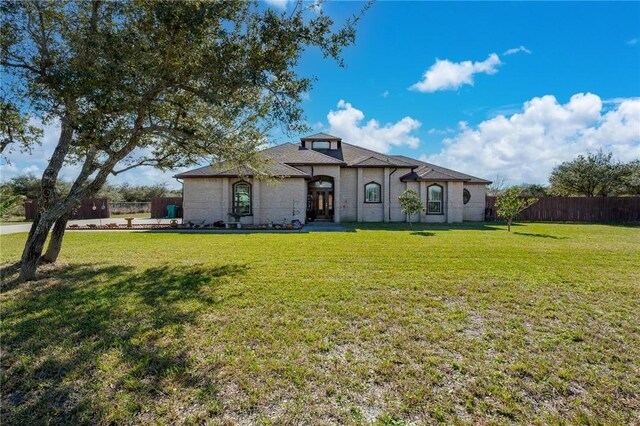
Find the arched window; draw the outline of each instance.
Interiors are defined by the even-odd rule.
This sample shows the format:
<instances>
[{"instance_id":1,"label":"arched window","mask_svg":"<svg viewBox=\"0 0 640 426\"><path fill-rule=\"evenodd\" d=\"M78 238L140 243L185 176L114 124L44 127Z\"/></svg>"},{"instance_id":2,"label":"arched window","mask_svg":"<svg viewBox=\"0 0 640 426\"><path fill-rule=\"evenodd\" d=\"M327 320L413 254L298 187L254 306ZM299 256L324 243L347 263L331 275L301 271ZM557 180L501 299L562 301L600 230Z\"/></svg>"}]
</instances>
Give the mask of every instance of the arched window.
<instances>
[{"instance_id":1,"label":"arched window","mask_svg":"<svg viewBox=\"0 0 640 426\"><path fill-rule=\"evenodd\" d=\"M241 181L237 182L233 185L233 213L240 215L251 215L251 185L247 182Z\"/></svg>"},{"instance_id":2,"label":"arched window","mask_svg":"<svg viewBox=\"0 0 640 426\"><path fill-rule=\"evenodd\" d=\"M370 182L365 185L365 203L381 203L381 185L375 182Z\"/></svg>"},{"instance_id":3,"label":"arched window","mask_svg":"<svg viewBox=\"0 0 640 426\"><path fill-rule=\"evenodd\" d=\"M465 188L464 190L463 188L463 204L467 204L470 201L471 195L469 190Z\"/></svg>"},{"instance_id":4,"label":"arched window","mask_svg":"<svg viewBox=\"0 0 640 426\"><path fill-rule=\"evenodd\" d=\"M427 214L443 214L443 189L441 185L433 184L427 188Z\"/></svg>"}]
</instances>

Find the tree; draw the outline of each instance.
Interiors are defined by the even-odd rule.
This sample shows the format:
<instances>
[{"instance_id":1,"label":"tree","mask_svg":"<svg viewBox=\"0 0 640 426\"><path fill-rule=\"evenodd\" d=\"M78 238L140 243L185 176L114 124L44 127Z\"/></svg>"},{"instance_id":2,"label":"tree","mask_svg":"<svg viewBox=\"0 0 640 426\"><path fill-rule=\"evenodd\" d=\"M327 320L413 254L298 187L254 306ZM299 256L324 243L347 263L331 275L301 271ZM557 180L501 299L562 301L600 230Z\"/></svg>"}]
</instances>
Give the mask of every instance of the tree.
<instances>
[{"instance_id":1,"label":"tree","mask_svg":"<svg viewBox=\"0 0 640 426\"><path fill-rule=\"evenodd\" d=\"M543 185L539 184L530 184L525 183L514 186L520 190L520 195L528 197L534 197L538 198L548 196L549 194L548 192L549 188Z\"/></svg>"},{"instance_id":2,"label":"tree","mask_svg":"<svg viewBox=\"0 0 640 426\"><path fill-rule=\"evenodd\" d=\"M341 65L340 51L355 40L355 25L360 16L354 16L338 29L323 10L299 2L289 11L278 13L255 2L87 1L33 2L1 2L0 9L2 19L0 71L12 81L9 98L19 106L18 110L27 109L45 122L57 121L60 126L59 139L42 177L37 213L21 258L20 280L32 280L50 228L54 226L50 245L54 248L46 258L55 260L70 210L83 198L94 196L109 177L139 166L154 166L163 170L192 165L205 158L237 164L250 164L259 174L265 163L256 152L265 142L268 131L279 124L288 133L306 129L299 104L302 95L311 88L311 78L298 76L295 68L303 52L310 47L318 48L324 56L334 58ZM68 193L59 198L55 190L61 168L66 163L76 163L80 170Z\"/></svg>"},{"instance_id":3,"label":"tree","mask_svg":"<svg viewBox=\"0 0 640 426\"><path fill-rule=\"evenodd\" d=\"M623 177L625 173L624 165L614 160L611 152L607 154L600 150L595 153L588 153L587 156L580 155L574 160L562 163L555 167L550 176L551 190L558 195L583 195L588 197L616 195L623 189Z\"/></svg>"},{"instance_id":4,"label":"tree","mask_svg":"<svg viewBox=\"0 0 640 426\"><path fill-rule=\"evenodd\" d=\"M16 105L12 102L6 99L7 95L2 87L2 94L0 100L0 154L7 154L5 150L9 151L17 145L21 151L29 151L32 146L38 143L43 131L39 128L29 123L31 116L30 114L21 113Z\"/></svg>"},{"instance_id":5,"label":"tree","mask_svg":"<svg viewBox=\"0 0 640 426\"><path fill-rule=\"evenodd\" d=\"M411 219L412 215L425 211L425 208L421 201L419 195L415 191L411 190L405 190L398 198L401 207L401 211L407 215L408 221L411 229L413 230L412 222Z\"/></svg>"},{"instance_id":6,"label":"tree","mask_svg":"<svg viewBox=\"0 0 640 426\"><path fill-rule=\"evenodd\" d=\"M628 195L633 195L640 196L640 160L636 160L628 163L624 165L624 169L625 169L623 177L624 192Z\"/></svg>"},{"instance_id":7,"label":"tree","mask_svg":"<svg viewBox=\"0 0 640 426\"><path fill-rule=\"evenodd\" d=\"M12 193L4 188L0 188L0 218L4 218L12 214L15 210L19 202L22 198L20 195L16 195Z\"/></svg>"},{"instance_id":8,"label":"tree","mask_svg":"<svg viewBox=\"0 0 640 426\"><path fill-rule=\"evenodd\" d=\"M527 198L521 197L520 188L514 187L506 190L501 194L496 197L495 208L498 216L506 219L508 227L508 232L510 232L513 221L518 214L539 200L536 198Z\"/></svg>"}]
</instances>

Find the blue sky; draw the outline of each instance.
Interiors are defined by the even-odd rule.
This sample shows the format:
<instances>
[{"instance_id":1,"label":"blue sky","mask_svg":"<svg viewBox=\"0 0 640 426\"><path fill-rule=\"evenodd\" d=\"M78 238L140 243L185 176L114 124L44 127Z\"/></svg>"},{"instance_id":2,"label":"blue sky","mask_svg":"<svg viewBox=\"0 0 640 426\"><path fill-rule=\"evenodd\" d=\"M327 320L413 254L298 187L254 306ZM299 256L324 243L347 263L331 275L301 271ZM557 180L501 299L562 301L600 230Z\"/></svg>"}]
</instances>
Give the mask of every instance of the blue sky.
<instances>
[{"instance_id":1,"label":"blue sky","mask_svg":"<svg viewBox=\"0 0 640 426\"><path fill-rule=\"evenodd\" d=\"M403 154L488 178L501 174L514 183L525 181L544 183L553 166L578 154L603 148L625 162L640 157L640 3L556 2L380 2L371 7L359 24L356 44L344 50L345 68L311 50L299 63L300 75L315 75L317 80L303 103L308 122L317 131L328 131L348 142L395 154ZM32 158L18 154L3 174L3 179L28 169L37 173L44 168L38 160L46 157L47 152L36 152ZM320 7L338 22L359 10L364 4L359 2L327 2ZM148 169L131 172L119 179L137 183L153 180L172 182L169 174ZM264 6L283 10L293 6L286 0L271 0ZM272 142L295 140L303 135L286 136L275 129Z\"/></svg>"}]
</instances>

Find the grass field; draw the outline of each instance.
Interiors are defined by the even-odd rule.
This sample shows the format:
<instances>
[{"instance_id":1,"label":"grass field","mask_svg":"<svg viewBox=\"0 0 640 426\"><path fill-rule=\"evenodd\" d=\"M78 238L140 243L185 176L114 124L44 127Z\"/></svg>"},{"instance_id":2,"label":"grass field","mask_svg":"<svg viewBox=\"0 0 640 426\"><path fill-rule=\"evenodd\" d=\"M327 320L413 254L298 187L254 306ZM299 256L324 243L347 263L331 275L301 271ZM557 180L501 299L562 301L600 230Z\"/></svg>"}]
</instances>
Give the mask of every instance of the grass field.
<instances>
[{"instance_id":1,"label":"grass field","mask_svg":"<svg viewBox=\"0 0 640 426\"><path fill-rule=\"evenodd\" d=\"M516 225L510 235L501 224L449 226L428 226L410 232L402 225L348 226L350 232L298 234L68 233L58 266L42 272L42 280L24 285L13 284L13 275L5 275L1 297L2 335L2 419L4 424L236 424L434 424L638 424L640 415L640 228L628 226L537 224ZM17 261L25 234L2 236L0 261L5 265Z\"/></svg>"}]
</instances>

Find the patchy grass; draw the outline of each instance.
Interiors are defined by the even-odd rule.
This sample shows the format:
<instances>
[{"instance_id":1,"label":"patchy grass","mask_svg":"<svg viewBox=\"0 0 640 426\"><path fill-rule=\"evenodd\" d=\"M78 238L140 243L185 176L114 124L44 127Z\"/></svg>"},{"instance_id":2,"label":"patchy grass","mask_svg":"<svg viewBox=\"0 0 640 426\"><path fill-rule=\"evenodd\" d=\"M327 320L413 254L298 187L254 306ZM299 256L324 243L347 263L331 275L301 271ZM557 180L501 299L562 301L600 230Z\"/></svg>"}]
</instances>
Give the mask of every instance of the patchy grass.
<instances>
[{"instance_id":1,"label":"patchy grass","mask_svg":"<svg viewBox=\"0 0 640 426\"><path fill-rule=\"evenodd\" d=\"M403 424L407 423L490 424L629 424L639 421L640 405L640 227L592 225L531 224L515 226L509 235L501 225L421 226L410 232L404 225L350 225L347 233L277 234L70 233L66 237L59 267L43 271L41 281L15 286L8 271L1 299L2 333L2 419L7 424L91 423L242 424ZM1 261L6 264L17 261L25 234L1 236Z\"/></svg>"}]
</instances>

